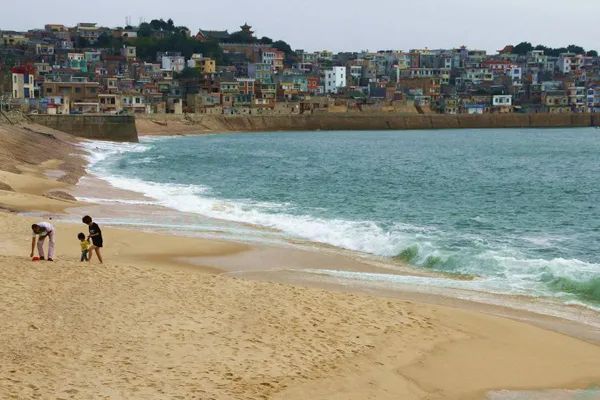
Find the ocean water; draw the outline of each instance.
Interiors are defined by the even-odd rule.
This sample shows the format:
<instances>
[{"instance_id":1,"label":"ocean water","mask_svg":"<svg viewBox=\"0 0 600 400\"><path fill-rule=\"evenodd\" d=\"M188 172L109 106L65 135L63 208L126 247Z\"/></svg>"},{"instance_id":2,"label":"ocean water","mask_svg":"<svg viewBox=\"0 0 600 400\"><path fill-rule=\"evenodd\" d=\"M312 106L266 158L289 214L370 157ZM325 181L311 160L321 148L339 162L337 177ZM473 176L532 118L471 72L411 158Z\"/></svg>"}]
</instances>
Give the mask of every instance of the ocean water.
<instances>
[{"instance_id":1,"label":"ocean water","mask_svg":"<svg viewBox=\"0 0 600 400\"><path fill-rule=\"evenodd\" d=\"M536 129L353 132L291 132L228 134L142 139L140 144L87 143L92 159L90 170L114 186L143 193L154 202L173 209L217 219L269 228L286 237L321 243L366 254L409 263L417 268L473 277L469 280L447 280L449 285L507 294L552 298L567 304L576 304L600 310L600 130L584 129ZM393 281L400 278L379 274L354 274L350 277L343 271L323 271L331 275L354 279ZM444 278L431 283L444 286Z\"/></svg>"}]
</instances>

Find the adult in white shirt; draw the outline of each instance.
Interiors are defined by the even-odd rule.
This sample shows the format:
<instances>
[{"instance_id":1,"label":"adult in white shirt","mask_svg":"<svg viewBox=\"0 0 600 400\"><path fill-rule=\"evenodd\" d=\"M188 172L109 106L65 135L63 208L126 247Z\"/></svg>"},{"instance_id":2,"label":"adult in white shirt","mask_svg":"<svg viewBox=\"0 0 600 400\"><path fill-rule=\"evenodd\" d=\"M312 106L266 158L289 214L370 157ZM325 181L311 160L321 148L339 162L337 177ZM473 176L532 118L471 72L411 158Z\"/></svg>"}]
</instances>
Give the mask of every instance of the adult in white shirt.
<instances>
[{"instance_id":1,"label":"adult in white shirt","mask_svg":"<svg viewBox=\"0 0 600 400\"><path fill-rule=\"evenodd\" d=\"M55 229L50 223L46 222L41 222L32 225L32 229L33 233L32 238L31 254L30 257L34 257L34 251L36 244L36 236L37 238L37 249L41 260L45 260L43 245L47 236L49 238L48 255L48 261L53 261L55 249Z\"/></svg>"}]
</instances>

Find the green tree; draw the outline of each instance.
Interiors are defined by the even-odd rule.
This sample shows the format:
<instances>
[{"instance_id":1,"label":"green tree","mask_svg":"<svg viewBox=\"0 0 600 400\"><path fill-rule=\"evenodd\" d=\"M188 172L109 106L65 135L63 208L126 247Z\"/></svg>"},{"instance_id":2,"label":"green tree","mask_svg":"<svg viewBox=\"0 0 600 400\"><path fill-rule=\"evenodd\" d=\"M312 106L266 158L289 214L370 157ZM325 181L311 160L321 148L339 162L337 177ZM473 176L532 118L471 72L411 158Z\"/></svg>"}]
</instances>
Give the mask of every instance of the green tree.
<instances>
[{"instance_id":1,"label":"green tree","mask_svg":"<svg viewBox=\"0 0 600 400\"><path fill-rule=\"evenodd\" d=\"M217 63L222 65L224 58L223 50L216 41L208 41L202 43L177 33L173 33L162 39L158 39L153 37L140 37L132 41L132 45L136 46L137 55L142 60L154 63L157 52L172 51L177 51L182 53L186 58L190 58L193 53L201 53L208 57L215 59Z\"/></svg>"},{"instance_id":2,"label":"green tree","mask_svg":"<svg viewBox=\"0 0 600 400\"><path fill-rule=\"evenodd\" d=\"M272 44L272 47L278 50L282 51L287 55L292 54L294 53L290 45L284 41L280 40L276 41Z\"/></svg>"},{"instance_id":3,"label":"green tree","mask_svg":"<svg viewBox=\"0 0 600 400\"><path fill-rule=\"evenodd\" d=\"M526 54L534 49L533 45L529 42L522 42L515 46L514 45L513 54L523 55L527 55Z\"/></svg>"},{"instance_id":4,"label":"green tree","mask_svg":"<svg viewBox=\"0 0 600 400\"><path fill-rule=\"evenodd\" d=\"M571 53L578 54L585 54L585 50L583 47L575 45L570 45L568 46L567 47L567 51Z\"/></svg>"},{"instance_id":5,"label":"green tree","mask_svg":"<svg viewBox=\"0 0 600 400\"><path fill-rule=\"evenodd\" d=\"M598 57L598 52L595 50L591 50L587 52L586 55L590 57Z\"/></svg>"},{"instance_id":6,"label":"green tree","mask_svg":"<svg viewBox=\"0 0 600 400\"><path fill-rule=\"evenodd\" d=\"M236 43L249 44L258 42L256 38L241 31L231 33L227 39L223 40L226 43Z\"/></svg>"},{"instance_id":7,"label":"green tree","mask_svg":"<svg viewBox=\"0 0 600 400\"><path fill-rule=\"evenodd\" d=\"M96 43L95 44L96 47L103 48L120 49L123 45L123 40L120 38L115 38L111 35L105 32L100 35Z\"/></svg>"},{"instance_id":8,"label":"green tree","mask_svg":"<svg viewBox=\"0 0 600 400\"><path fill-rule=\"evenodd\" d=\"M189 68L187 67L183 69L181 73L176 74L176 78L183 79L199 79L201 75L199 70L196 68Z\"/></svg>"},{"instance_id":9,"label":"green tree","mask_svg":"<svg viewBox=\"0 0 600 400\"><path fill-rule=\"evenodd\" d=\"M148 23L141 23L138 28L138 37L149 37L152 35L153 31L152 25Z\"/></svg>"},{"instance_id":10,"label":"green tree","mask_svg":"<svg viewBox=\"0 0 600 400\"><path fill-rule=\"evenodd\" d=\"M151 20L150 24L153 30L156 31L161 31L166 30L166 29L168 25L162 18L158 20L156 19Z\"/></svg>"},{"instance_id":11,"label":"green tree","mask_svg":"<svg viewBox=\"0 0 600 400\"><path fill-rule=\"evenodd\" d=\"M77 37L75 43L75 47L79 49L88 48L90 45L89 41L86 38L82 37Z\"/></svg>"},{"instance_id":12,"label":"green tree","mask_svg":"<svg viewBox=\"0 0 600 400\"><path fill-rule=\"evenodd\" d=\"M564 47L560 47L562 48L550 48L549 51L548 55L555 57L561 56L560 55L560 54L569 52L568 51L568 49Z\"/></svg>"},{"instance_id":13,"label":"green tree","mask_svg":"<svg viewBox=\"0 0 600 400\"><path fill-rule=\"evenodd\" d=\"M103 32L98 38L97 43L96 41L96 46L102 48L106 48L111 47L112 41L112 36L111 36L105 32Z\"/></svg>"}]
</instances>

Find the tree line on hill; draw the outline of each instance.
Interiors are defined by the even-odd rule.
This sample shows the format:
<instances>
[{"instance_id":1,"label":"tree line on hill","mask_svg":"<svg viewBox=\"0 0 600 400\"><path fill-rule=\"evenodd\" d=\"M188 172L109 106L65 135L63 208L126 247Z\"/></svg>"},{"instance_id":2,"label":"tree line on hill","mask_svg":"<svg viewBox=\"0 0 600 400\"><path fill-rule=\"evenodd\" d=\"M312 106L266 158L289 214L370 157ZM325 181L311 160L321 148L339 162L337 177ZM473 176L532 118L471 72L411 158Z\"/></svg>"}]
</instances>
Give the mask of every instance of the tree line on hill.
<instances>
[{"instance_id":1,"label":"tree line on hill","mask_svg":"<svg viewBox=\"0 0 600 400\"><path fill-rule=\"evenodd\" d=\"M189 59L193 53L199 53L216 60L217 64L223 65L228 63L227 57L216 39L209 39L201 43L193 37L188 36L190 30L184 26L176 26L172 19L165 21L161 19L154 19L147 23L141 23L137 28L137 37L127 39L114 37L108 33L102 33L94 46L101 48L112 48L116 54L125 44L135 46L138 57L145 61L154 62L157 52L176 51ZM281 40L274 40L268 37L257 38L242 31L237 31L220 41L227 43L250 43L265 44L284 52L289 63L293 62L295 53L289 44ZM89 47L87 43L76 43L80 48ZM125 30L134 28L128 25Z\"/></svg>"},{"instance_id":2,"label":"tree line on hill","mask_svg":"<svg viewBox=\"0 0 600 400\"><path fill-rule=\"evenodd\" d=\"M573 53L579 55L585 55L593 57L598 57L598 53L596 50L592 50L586 51L583 47L575 45L570 45L566 47L553 48L542 45L533 46L531 42L522 42L513 47L512 54L525 55L531 51L536 50L542 50L546 56L552 56L557 57L563 53Z\"/></svg>"}]
</instances>

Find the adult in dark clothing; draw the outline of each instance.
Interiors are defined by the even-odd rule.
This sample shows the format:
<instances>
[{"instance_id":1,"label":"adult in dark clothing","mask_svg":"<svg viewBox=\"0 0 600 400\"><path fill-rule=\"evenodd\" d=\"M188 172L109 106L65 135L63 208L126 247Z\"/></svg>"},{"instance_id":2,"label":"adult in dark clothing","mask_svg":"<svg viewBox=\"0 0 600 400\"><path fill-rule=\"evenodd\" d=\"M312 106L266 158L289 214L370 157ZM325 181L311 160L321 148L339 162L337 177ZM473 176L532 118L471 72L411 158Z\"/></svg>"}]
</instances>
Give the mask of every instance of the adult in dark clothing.
<instances>
[{"instance_id":1,"label":"adult in dark clothing","mask_svg":"<svg viewBox=\"0 0 600 400\"><path fill-rule=\"evenodd\" d=\"M89 229L89 237L87 237L91 240L92 244L89 250L89 257L88 262L91 262L94 252L95 252L100 262L103 263L103 261L100 250L103 246L103 241L102 232L99 226L94 222L90 216L86 216L82 218L84 224L88 225Z\"/></svg>"}]
</instances>

